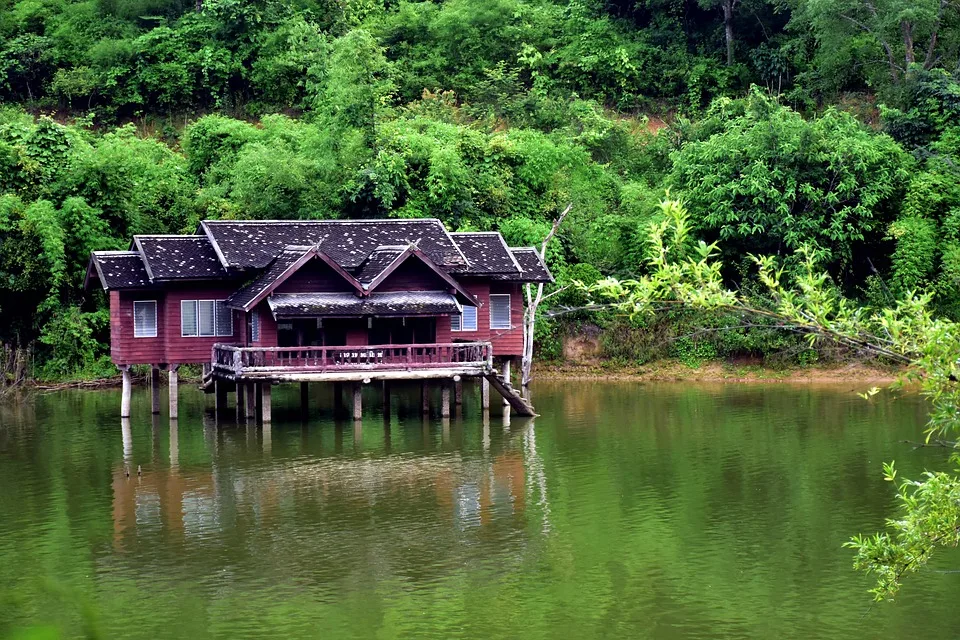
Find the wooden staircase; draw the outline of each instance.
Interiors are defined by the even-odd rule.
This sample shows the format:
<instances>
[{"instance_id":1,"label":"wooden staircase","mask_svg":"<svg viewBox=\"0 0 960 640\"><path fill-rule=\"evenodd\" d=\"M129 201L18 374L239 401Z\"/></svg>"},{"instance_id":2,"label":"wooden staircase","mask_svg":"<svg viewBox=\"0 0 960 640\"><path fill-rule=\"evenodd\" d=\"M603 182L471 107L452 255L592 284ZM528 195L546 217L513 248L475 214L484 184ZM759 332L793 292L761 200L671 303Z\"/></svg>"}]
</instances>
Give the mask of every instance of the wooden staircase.
<instances>
[{"instance_id":1,"label":"wooden staircase","mask_svg":"<svg viewBox=\"0 0 960 640\"><path fill-rule=\"evenodd\" d=\"M520 416L533 417L539 415L535 413L533 405L516 390L509 381L504 379L496 369L491 368L483 375L494 389L505 399L516 414Z\"/></svg>"}]
</instances>

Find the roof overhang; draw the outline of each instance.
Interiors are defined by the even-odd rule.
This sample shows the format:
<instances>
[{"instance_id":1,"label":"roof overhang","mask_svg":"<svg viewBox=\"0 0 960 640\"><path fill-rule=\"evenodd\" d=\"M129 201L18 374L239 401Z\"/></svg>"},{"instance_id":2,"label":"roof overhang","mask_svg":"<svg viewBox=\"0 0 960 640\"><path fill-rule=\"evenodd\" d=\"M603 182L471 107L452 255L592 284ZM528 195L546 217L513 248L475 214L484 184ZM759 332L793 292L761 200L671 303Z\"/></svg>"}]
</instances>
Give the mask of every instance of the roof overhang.
<instances>
[{"instance_id":1,"label":"roof overhang","mask_svg":"<svg viewBox=\"0 0 960 640\"><path fill-rule=\"evenodd\" d=\"M275 318L352 317L394 317L431 316L462 313L462 306L454 294L441 291L414 291L412 292L393 292L375 293L362 298L349 293L301 293L273 294L266 300Z\"/></svg>"}]
</instances>

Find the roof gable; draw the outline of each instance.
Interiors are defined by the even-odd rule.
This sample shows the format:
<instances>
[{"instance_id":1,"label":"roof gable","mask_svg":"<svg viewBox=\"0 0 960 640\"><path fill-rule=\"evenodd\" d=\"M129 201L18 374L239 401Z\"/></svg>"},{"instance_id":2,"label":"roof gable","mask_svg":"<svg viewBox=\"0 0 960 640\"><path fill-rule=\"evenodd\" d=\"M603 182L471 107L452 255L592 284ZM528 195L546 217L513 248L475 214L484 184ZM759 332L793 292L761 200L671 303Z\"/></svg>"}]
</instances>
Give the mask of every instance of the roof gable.
<instances>
[{"instance_id":1,"label":"roof gable","mask_svg":"<svg viewBox=\"0 0 960 640\"><path fill-rule=\"evenodd\" d=\"M427 255L415 245L410 245L400 253L374 278L368 283L362 285L367 294L372 293L403 265L412 260L418 261L460 296L466 302L471 305L478 305L477 299L463 288L456 280L438 265Z\"/></svg>"},{"instance_id":2,"label":"roof gable","mask_svg":"<svg viewBox=\"0 0 960 640\"><path fill-rule=\"evenodd\" d=\"M295 273L304 265L316 258L329 266L360 294L365 290L359 282L316 246L306 247L296 245L285 247L263 272L229 297L226 301L227 306L249 311Z\"/></svg>"},{"instance_id":3,"label":"roof gable","mask_svg":"<svg viewBox=\"0 0 960 640\"><path fill-rule=\"evenodd\" d=\"M415 243L436 262L450 268L469 269L469 262L438 219L378 219L372 220L264 221L206 221L201 223L201 229L212 244L223 267L234 269L256 269L266 267L286 245L316 245L345 270L359 268L378 247Z\"/></svg>"}]
</instances>

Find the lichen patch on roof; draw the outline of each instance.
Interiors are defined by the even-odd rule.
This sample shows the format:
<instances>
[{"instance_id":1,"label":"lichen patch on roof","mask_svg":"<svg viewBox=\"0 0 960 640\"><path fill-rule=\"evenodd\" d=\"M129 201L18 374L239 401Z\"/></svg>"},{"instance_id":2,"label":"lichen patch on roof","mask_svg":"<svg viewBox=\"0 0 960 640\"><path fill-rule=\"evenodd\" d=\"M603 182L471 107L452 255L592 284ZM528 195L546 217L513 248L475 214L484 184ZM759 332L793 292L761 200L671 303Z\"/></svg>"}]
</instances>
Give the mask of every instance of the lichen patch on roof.
<instances>
[{"instance_id":1,"label":"lichen patch on roof","mask_svg":"<svg viewBox=\"0 0 960 640\"><path fill-rule=\"evenodd\" d=\"M211 279L223 277L227 275L207 237L200 235L187 236L167 235L139 235L134 237L135 244L140 250L147 272L153 280L200 279Z\"/></svg>"}]
</instances>

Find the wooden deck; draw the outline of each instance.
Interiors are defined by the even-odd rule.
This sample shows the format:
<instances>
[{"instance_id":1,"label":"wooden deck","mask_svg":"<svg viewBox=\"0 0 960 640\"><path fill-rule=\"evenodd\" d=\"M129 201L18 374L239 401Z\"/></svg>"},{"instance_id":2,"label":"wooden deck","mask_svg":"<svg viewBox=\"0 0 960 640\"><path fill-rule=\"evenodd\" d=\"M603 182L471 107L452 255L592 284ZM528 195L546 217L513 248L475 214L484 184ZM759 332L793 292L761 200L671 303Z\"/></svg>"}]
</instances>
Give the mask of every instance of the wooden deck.
<instances>
[{"instance_id":1,"label":"wooden deck","mask_svg":"<svg viewBox=\"0 0 960 640\"><path fill-rule=\"evenodd\" d=\"M292 347L243 347L221 344L214 345L212 352L212 374L218 378L231 380L320 381L353 381L451 378L455 376L484 376L493 370L492 364L493 352L490 342L409 344L322 347L316 346Z\"/></svg>"}]
</instances>

